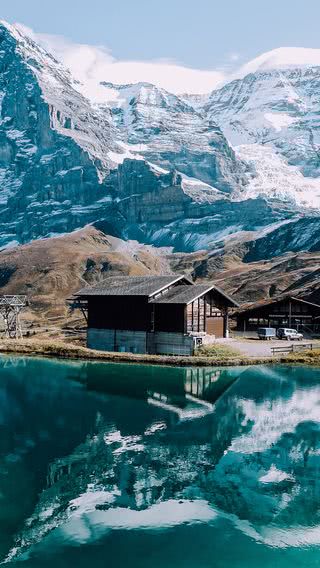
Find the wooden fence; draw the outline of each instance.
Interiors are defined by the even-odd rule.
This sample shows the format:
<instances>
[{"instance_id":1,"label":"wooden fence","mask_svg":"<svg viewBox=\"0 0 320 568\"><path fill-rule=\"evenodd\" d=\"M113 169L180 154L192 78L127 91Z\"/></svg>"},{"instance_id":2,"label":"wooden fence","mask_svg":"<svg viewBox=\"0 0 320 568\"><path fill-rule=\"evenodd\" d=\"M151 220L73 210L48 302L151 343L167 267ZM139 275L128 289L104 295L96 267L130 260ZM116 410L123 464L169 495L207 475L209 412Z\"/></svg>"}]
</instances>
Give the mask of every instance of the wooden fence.
<instances>
[{"instance_id":1,"label":"wooden fence","mask_svg":"<svg viewBox=\"0 0 320 568\"><path fill-rule=\"evenodd\" d=\"M306 343L302 344L294 344L287 346L283 346L271 347L271 351L273 355L277 353L288 353L292 352L293 353L297 351L305 349L309 349L312 350L313 348L313 344L311 343Z\"/></svg>"}]
</instances>

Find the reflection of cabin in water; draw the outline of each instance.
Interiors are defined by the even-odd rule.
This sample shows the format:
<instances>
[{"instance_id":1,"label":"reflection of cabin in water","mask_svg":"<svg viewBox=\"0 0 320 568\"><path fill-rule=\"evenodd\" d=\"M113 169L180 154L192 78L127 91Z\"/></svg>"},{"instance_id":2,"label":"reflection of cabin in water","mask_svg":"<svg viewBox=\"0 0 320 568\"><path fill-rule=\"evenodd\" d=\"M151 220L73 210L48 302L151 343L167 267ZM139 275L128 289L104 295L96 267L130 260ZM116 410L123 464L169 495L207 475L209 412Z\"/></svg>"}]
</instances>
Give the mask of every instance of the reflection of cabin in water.
<instances>
[{"instance_id":1,"label":"reflection of cabin in water","mask_svg":"<svg viewBox=\"0 0 320 568\"><path fill-rule=\"evenodd\" d=\"M210 338L228 336L228 316L230 308L238 307L236 302L221 290L212 284L193 284L186 276L171 276L115 277L108 278L97 285L83 290L76 294L75 306L84 309L87 314L88 329L87 340L88 347L112 351L124 351L140 353L173 354L184 354L189 355L193 353L195 337L201 337L205 341L210 341Z\"/></svg>"},{"instance_id":2,"label":"reflection of cabin in water","mask_svg":"<svg viewBox=\"0 0 320 568\"><path fill-rule=\"evenodd\" d=\"M119 372L119 367L115 365L106 370L105 365L94 365L90 363L85 363L81 376L81 380L89 390L120 396L142 400L153 406L160 408L166 413L168 412L174 419L168 422L173 423L180 421L200 418L212 412L215 404L235 382L243 371L235 368L181 367L170 368L170 374L165 366L135 366L130 369L130 379L126 373Z\"/></svg>"},{"instance_id":3,"label":"reflection of cabin in water","mask_svg":"<svg viewBox=\"0 0 320 568\"><path fill-rule=\"evenodd\" d=\"M244 309L240 309L235 315L237 322L237 331L251 331L255 330L259 327L267 327L278 328L283 327L313 331L320 324L320 305L301 298L297 298L292 296L288 296L254 304Z\"/></svg>"}]
</instances>

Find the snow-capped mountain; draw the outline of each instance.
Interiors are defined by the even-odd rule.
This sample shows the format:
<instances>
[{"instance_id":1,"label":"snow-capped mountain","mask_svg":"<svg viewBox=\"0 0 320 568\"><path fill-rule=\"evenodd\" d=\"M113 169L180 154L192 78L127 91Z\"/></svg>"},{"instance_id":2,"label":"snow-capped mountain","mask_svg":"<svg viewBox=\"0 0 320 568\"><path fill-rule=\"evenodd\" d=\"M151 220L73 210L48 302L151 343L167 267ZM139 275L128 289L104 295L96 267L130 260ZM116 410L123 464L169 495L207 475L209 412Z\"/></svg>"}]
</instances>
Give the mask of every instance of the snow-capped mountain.
<instances>
[{"instance_id":1,"label":"snow-capped mountain","mask_svg":"<svg viewBox=\"0 0 320 568\"><path fill-rule=\"evenodd\" d=\"M299 207L320 209L320 123L319 118L320 98L319 94L320 76L320 50L312 50L280 49L260 57L243 67L239 74L243 76L232 81L220 89L212 93L208 102L202 106L206 116L214 117L233 146L238 157L247 163L251 171L247 186L241 189L240 199L261 195L269 199L275 198L290 202Z\"/></svg>"},{"instance_id":2,"label":"snow-capped mountain","mask_svg":"<svg viewBox=\"0 0 320 568\"><path fill-rule=\"evenodd\" d=\"M278 227L305 212L317 216L320 208L320 195L318 145L319 70L312 52L312 66L287 66L280 57L281 65L275 65L272 55L249 66L249 76L244 67L240 76L208 96L177 96L148 83L116 85L105 80L99 84L99 103L88 98L85 87L64 66L20 28L1 22L0 30L0 245L5 246L72 231L90 223L113 235L159 246L170 246L183 252L207 248L220 250L226 240L255 232L255 238L264 237Z\"/></svg>"},{"instance_id":3,"label":"snow-capped mountain","mask_svg":"<svg viewBox=\"0 0 320 568\"><path fill-rule=\"evenodd\" d=\"M268 70L272 70L304 68L320 66L320 49L313 48L293 47L280 47L264 53L240 67L238 71L233 74L233 79L238 78L243 78L249 74Z\"/></svg>"},{"instance_id":4,"label":"snow-capped mountain","mask_svg":"<svg viewBox=\"0 0 320 568\"><path fill-rule=\"evenodd\" d=\"M114 234L127 234L129 225L142 238L153 240L152 233L139 230L139 224L150 216L159 230L163 225L188 217L187 205L224 199L224 192L232 193L238 184L243 183L243 165L237 158L217 125L212 121L204 121L198 113L181 99L151 85L115 86L106 85L106 103L98 105L83 96L81 87L66 69L31 38L15 27L2 22L0 28L1 37L0 68L1 117L0 136L2 140L0 161L1 243L5 245L13 241L25 242L31 239L69 231L91 222L103 221ZM114 103L109 102L111 90L116 97Z\"/></svg>"},{"instance_id":5,"label":"snow-capped mountain","mask_svg":"<svg viewBox=\"0 0 320 568\"><path fill-rule=\"evenodd\" d=\"M58 230L68 230L66 219L75 205L87 205L100 199L100 186L115 164L108 156L108 151L117 150L111 114L94 109L90 104L74 87L72 76L57 61L29 38L21 34L15 27L2 23L0 27L0 137L1 141L0 158L1 241L5 243L12 240L20 241L42 236L41 226L46 227L46 219L54 216L61 217Z\"/></svg>"},{"instance_id":6,"label":"snow-capped mountain","mask_svg":"<svg viewBox=\"0 0 320 568\"><path fill-rule=\"evenodd\" d=\"M164 168L169 170L174 168L190 177L198 179L223 191L231 192L243 182L243 173L233 151L214 120L210 118L206 119L189 104L179 97L148 83L141 83L133 85L115 85L108 83L104 83L108 102L112 109L115 125L120 131L124 141L129 144L126 148L141 155L149 161L159 164Z\"/></svg>"}]
</instances>

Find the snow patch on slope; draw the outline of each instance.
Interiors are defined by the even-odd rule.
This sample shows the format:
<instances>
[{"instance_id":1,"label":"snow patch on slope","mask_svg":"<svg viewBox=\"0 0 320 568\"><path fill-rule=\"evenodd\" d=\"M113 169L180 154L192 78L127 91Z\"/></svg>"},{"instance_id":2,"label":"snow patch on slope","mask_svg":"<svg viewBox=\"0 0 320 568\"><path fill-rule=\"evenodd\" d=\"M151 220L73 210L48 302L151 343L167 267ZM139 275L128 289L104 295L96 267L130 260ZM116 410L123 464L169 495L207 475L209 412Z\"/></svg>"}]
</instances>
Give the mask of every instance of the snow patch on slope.
<instances>
[{"instance_id":1,"label":"snow patch on slope","mask_svg":"<svg viewBox=\"0 0 320 568\"><path fill-rule=\"evenodd\" d=\"M276 131L279 132L284 128L289 126L294 123L297 119L285 113L277 112L273 112L275 113L265 113L264 117L265 117L267 121L271 124Z\"/></svg>"},{"instance_id":2,"label":"snow patch on slope","mask_svg":"<svg viewBox=\"0 0 320 568\"><path fill-rule=\"evenodd\" d=\"M216 201L216 200L225 198L225 194L216 188L195 178L190 177L182 173L182 187L185 193L191 197L191 198L200 203L208 203Z\"/></svg>"},{"instance_id":3,"label":"snow patch on slope","mask_svg":"<svg viewBox=\"0 0 320 568\"><path fill-rule=\"evenodd\" d=\"M244 425L252 423L253 426L249 433L242 434L233 440L229 448L233 452L245 454L252 454L266 451L279 441L284 434L292 433L307 415L310 422L313 421L317 423L319 419L320 386L311 391L304 389L297 390L288 401L280 399L270 405L270 401L264 402L260 404L252 400L243 399L239 400L239 411L242 411L245 417L243 423Z\"/></svg>"}]
</instances>

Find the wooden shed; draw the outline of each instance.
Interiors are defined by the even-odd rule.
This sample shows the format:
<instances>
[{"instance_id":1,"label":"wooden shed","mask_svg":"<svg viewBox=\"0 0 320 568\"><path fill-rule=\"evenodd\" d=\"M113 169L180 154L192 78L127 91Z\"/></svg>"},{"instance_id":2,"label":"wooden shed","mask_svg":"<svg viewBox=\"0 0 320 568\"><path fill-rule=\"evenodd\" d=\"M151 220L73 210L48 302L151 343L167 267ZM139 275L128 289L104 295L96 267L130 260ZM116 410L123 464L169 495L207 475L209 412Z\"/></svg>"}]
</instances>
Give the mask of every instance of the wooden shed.
<instances>
[{"instance_id":1,"label":"wooden shed","mask_svg":"<svg viewBox=\"0 0 320 568\"><path fill-rule=\"evenodd\" d=\"M169 352L188 354L193 350L193 335L227 336L228 330L228 310L237 306L234 300L213 284L195 284L185 276L167 275L169 276L117 277L108 278L96 286L84 289L76 294L76 304L87 312L88 332L88 347L117 351L152 352Z\"/></svg>"}]
</instances>

